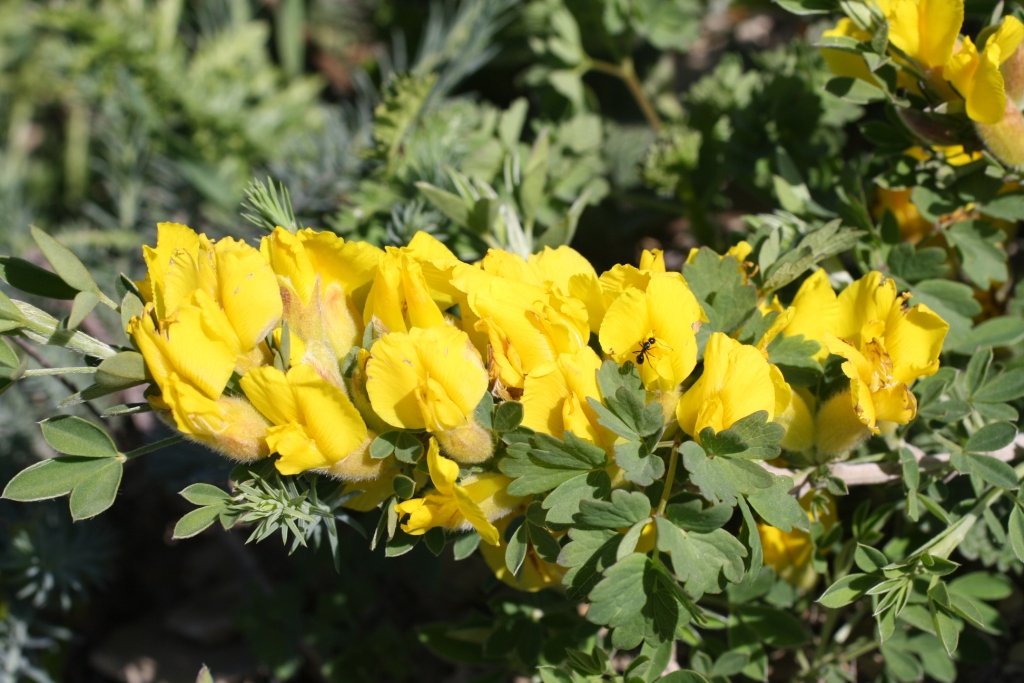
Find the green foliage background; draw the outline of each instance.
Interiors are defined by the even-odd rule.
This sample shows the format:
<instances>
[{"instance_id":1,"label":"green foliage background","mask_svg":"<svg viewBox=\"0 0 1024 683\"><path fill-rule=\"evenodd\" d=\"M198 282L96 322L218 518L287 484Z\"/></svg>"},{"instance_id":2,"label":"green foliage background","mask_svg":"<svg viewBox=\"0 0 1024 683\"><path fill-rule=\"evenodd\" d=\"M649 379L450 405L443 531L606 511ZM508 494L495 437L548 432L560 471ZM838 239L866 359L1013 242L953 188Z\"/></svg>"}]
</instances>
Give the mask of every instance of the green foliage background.
<instances>
[{"instance_id":1,"label":"green foliage background","mask_svg":"<svg viewBox=\"0 0 1024 683\"><path fill-rule=\"evenodd\" d=\"M751 242L760 290L793 293L787 263L836 260L864 271L881 267L951 323L946 369L916 387L922 417L953 431L961 421L1018 420L1024 310L1016 296L1015 228L1005 237L983 221L960 221L939 244L902 244L890 215L872 215L874 186L910 186L923 215L933 220L969 203L1012 225L1024 217L1020 195L1004 196L984 167L912 169L900 153L914 142L876 96L841 98L825 87L832 77L814 43L828 24L763 3L690 0L471 0L427 5L417 0L66 0L10 0L0 10L0 249L43 263L27 226L40 226L74 251L105 288L122 272L140 274L139 246L153 242L156 221L175 220L212 235L258 236L276 224L315 227L383 245L401 245L420 229L434 234L467 260L495 245L518 252L569 241L599 268L635 260L643 248L663 248L669 268L682 268L691 248ZM543 681L598 680L611 669L595 646L598 628L554 593L516 594L500 587L480 563L456 562L430 541L387 561L348 526L326 540L317 522L290 537L335 550L251 544L220 530L177 545L164 540L179 518L193 509L175 494L195 482L225 480L230 466L200 449L177 446L160 457L128 463L117 504L100 519L73 523L65 503L0 504L0 680L101 680L87 665L115 630L166 613L216 584L232 593L230 632L245 641L266 680L505 680L549 663ZM944 680L1017 671L1006 655L1019 641L1020 560L1024 518L1014 501L999 500L960 545L958 559L975 572L948 585L971 602L942 612L960 640L955 664L924 602L910 602L900 628L861 679ZM796 612L825 630L836 626L768 571L716 595L723 616L704 641L685 641L687 665L712 680L766 677L769 652L789 652L772 665L773 680L787 680L800 666L793 653L811 638ZM945 504L960 520L970 512L957 507L1004 471L946 482L894 460L912 486L858 491L840 502L840 515L853 521L853 539L829 538L817 528L815 567L825 572L828 547L843 547L845 568L880 577L884 563L868 549L898 508L897 555L939 531ZM0 480L50 453L35 424L84 383L70 376L71 388L47 376L22 378L0 400ZM650 586L676 586L664 567L639 559L615 565L591 600L598 616L630 602L634 612L659 609ZM666 553L711 558L683 582L692 595L742 575L733 536L710 524L696 551L666 529ZM278 532L277 511L297 510L318 521L316 483L261 481L255 474L251 497L270 521L256 531ZM606 504L633 514L604 525L593 508L593 529L569 537L583 564L602 554L613 530L645 519L649 501L617 499ZM117 445L125 452L166 434L144 415L114 422ZM643 646L626 679L652 680L668 652ZM85 331L103 341L120 328L117 316L98 309ZM728 277L705 253L689 264L694 282ZM731 331L741 322L708 292L713 328ZM854 577L830 591L836 609L859 595ZM773 346L773 362L799 366L806 352ZM986 448L959 432L965 462ZM65 366L73 354L45 347L43 361ZM786 516L786 504L761 500L758 514ZM822 664L828 680L842 680L837 660ZM967 5L976 24L992 7ZM677 625L660 611L651 623ZM635 443L651 434L635 424Z\"/></svg>"}]
</instances>

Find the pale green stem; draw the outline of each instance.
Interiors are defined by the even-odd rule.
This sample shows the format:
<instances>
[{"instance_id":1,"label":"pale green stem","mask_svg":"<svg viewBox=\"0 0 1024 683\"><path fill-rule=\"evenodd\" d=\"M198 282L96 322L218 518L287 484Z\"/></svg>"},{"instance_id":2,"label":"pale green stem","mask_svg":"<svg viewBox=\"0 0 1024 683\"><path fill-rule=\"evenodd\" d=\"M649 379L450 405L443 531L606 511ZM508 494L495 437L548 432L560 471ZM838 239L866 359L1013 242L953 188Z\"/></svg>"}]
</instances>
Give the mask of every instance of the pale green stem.
<instances>
[{"instance_id":1,"label":"pale green stem","mask_svg":"<svg viewBox=\"0 0 1024 683\"><path fill-rule=\"evenodd\" d=\"M109 358L117 353L114 348L78 330L70 330L61 328L58 320L51 315L23 301L13 301L25 319L24 323L20 328L21 333L26 337L41 344L52 345L65 347L82 354L102 358Z\"/></svg>"},{"instance_id":2,"label":"pale green stem","mask_svg":"<svg viewBox=\"0 0 1024 683\"><path fill-rule=\"evenodd\" d=\"M22 377L40 376L70 374L91 374L96 372L98 368L92 367L77 367L61 368L52 368L30 369L23 372Z\"/></svg>"},{"instance_id":3,"label":"pale green stem","mask_svg":"<svg viewBox=\"0 0 1024 683\"><path fill-rule=\"evenodd\" d=\"M175 435L133 450L124 454L124 459L129 460L178 443L186 438L182 435Z\"/></svg>"}]
</instances>

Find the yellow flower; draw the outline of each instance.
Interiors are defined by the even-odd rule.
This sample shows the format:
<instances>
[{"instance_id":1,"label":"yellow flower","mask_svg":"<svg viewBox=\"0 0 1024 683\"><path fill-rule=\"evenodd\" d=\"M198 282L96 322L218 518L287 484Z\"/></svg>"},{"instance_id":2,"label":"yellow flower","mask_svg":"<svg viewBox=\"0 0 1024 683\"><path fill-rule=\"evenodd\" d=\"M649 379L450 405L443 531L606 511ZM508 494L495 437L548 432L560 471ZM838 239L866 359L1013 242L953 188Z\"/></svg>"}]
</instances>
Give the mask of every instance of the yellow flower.
<instances>
[{"instance_id":1,"label":"yellow flower","mask_svg":"<svg viewBox=\"0 0 1024 683\"><path fill-rule=\"evenodd\" d=\"M646 291L652 275L667 272L662 250L643 250L640 259L640 268L627 264L617 264L597 278L589 274L576 274L569 280L569 293L585 303L588 311L590 327L593 333L598 334L605 314L608 308L622 293L631 288ZM675 278L683 279L679 273L672 273Z\"/></svg>"},{"instance_id":2,"label":"yellow flower","mask_svg":"<svg viewBox=\"0 0 1024 683\"><path fill-rule=\"evenodd\" d=\"M477 281L475 287L468 287L468 304L479 319L476 328L487 333L490 346L491 372L502 388L522 388L527 374L539 365L552 362L562 353L574 354L586 345L589 338L588 314L585 305L577 299L530 284L493 276L485 276ZM461 287L471 280L463 272Z\"/></svg>"},{"instance_id":3,"label":"yellow flower","mask_svg":"<svg viewBox=\"0 0 1024 683\"><path fill-rule=\"evenodd\" d=\"M911 188L891 190L884 188L877 188L875 202L872 213L876 220L880 220L887 209L892 213L897 223L903 240L915 244L931 232L935 226L921 215L918 209L910 200Z\"/></svg>"},{"instance_id":4,"label":"yellow flower","mask_svg":"<svg viewBox=\"0 0 1024 683\"><path fill-rule=\"evenodd\" d=\"M836 75L855 78L874 84L876 80L863 58L857 54L834 48L823 48L821 52L823 57L830 68ZM851 38L860 42L869 42L872 38L871 34L857 27L851 19L844 17L839 20L834 28L823 32L822 37L842 37Z\"/></svg>"},{"instance_id":5,"label":"yellow flower","mask_svg":"<svg viewBox=\"0 0 1024 683\"><path fill-rule=\"evenodd\" d=\"M703 316L703 312L693 293L677 273L651 274L645 291L631 287L618 296L608 309L600 329L599 340L606 354L621 365L627 362L637 363L642 344L649 343L642 363L638 363L638 369L647 389L669 392L675 389L692 371L696 363L697 347L695 333Z\"/></svg>"},{"instance_id":6,"label":"yellow flower","mask_svg":"<svg viewBox=\"0 0 1024 683\"><path fill-rule=\"evenodd\" d=\"M155 319L155 312L152 304L147 304L142 318L134 318L129 324L128 330L145 361L147 369L157 386L163 391L171 375L177 375L193 386L210 400L219 398L234 371L236 358L228 344L216 332L216 325L211 325L208 314L197 307L192 306L178 310L174 318L159 325Z\"/></svg>"},{"instance_id":7,"label":"yellow flower","mask_svg":"<svg viewBox=\"0 0 1024 683\"><path fill-rule=\"evenodd\" d=\"M402 530L411 535L422 535L432 528L441 527L452 530L464 530L475 529L480 535L483 542L493 546L499 543L499 532L492 522L512 513L522 499L508 495L507 486L512 480L498 473L486 473L469 475L458 484L459 468L456 463L441 456L437 440L431 437L427 455L427 464L434 489L421 498L411 499L396 506L399 515L410 515L402 525Z\"/></svg>"},{"instance_id":8,"label":"yellow flower","mask_svg":"<svg viewBox=\"0 0 1024 683\"><path fill-rule=\"evenodd\" d=\"M275 466L283 474L295 474L309 470L322 471L352 482L376 478L388 461L370 459L368 451L373 435L369 433L362 418L344 392L326 381L310 365L296 365L286 373L273 367L256 368L239 380L243 391L252 404L274 425L267 430L267 442L271 451L281 455Z\"/></svg>"},{"instance_id":9,"label":"yellow flower","mask_svg":"<svg viewBox=\"0 0 1024 683\"><path fill-rule=\"evenodd\" d=\"M971 119L983 124L998 124L1003 117L1007 104L1006 88L1000 66L1010 58L1024 39L1024 24L1012 16L1006 16L996 31L989 37L980 53L969 37L964 37L960 50L949 59L943 70L943 77L951 83L965 100L967 113Z\"/></svg>"},{"instance_id":10,"label":"yellow flower","mask_svg":"<svg viewBox=\"0 0 1024 683\"><path fill-rule=\"evenodd\" d=\"M880 0L878 3L889 22L889 41L907 56L927 69L942 68L949 60L955 47L964 16L964 0Z\"/></svg>"},{"instance_id":11,"label":"yellow flower","mask_svg":"<svg viewBox=\"0 0 1024 683\"><path fill-rule=\"evenodd\" d=\"M739 420L759 411L767 411L770 422L790 404L791 391L778 369L768 363L764 352L753 346L745 345L721 333L714 333L710 336L704 355L704 371L700 378L684 393L677 406L676 413L680 428L695 439L704 428L710 427L717 433L727 429Z\"/></svg>"},{"instance_id":12,"label":"yellow flower","mask_svg":"<svg viewBox=\"0 0 1024 683\"><path fill-rule=\"evenodd\" d=\"M523 424L531 429L560 438L568 431L581 438L606 449L612 446L615 438L603 427L598 424L597 415L587 401L588 396L600 400L601 396L596 377L597 370L601 367L601 360L591 348L585 347L575 354L561 354L555 362L537 366L526 378L522 401L524 408Z\"/></svg>"},{"instance_id":13,"label":"yellow flower","mask_svg":"<svg viewBox=\"0 0 1024 683\"><path fill-rule=\"evenodd\" d=\"M161 326L157 323L153 304L147 304L143 317L131 320L128 330L145 361L148 372L161 392L161 396L153 396L149 401L158 412L169 411L180 431L191 439L207 445L230 458L246 461L265 456L268 452L265 440L266 421L245 400L221 396L235 368L236 355L215 332L203 310L193 306L180 308L172 319Z\"/></svg>"},{"instance_id":14,"label":"yellow flower","mask_svg":"<svg viewBox=\"0 0 1024 683\"><path fill-rule=\"evenodd\" d=\"M463 463L482 462L492 455L493 447L490 433L473 420L474 410L487 390L488 378L478 353L465 333L454 327L444 325L430 328L414 328L408 333L393 333L386 335L374 344L366 368L367 379L366 388L372 406L377 415L392 426L405 429L424 429L437 436L448 454Z\"/></svg>"},{"instance_id":15,"label":"yellow flower","mask_svg":"<svg viewBox=\"0 0 1024 683\"><path fill-rule=\"evenodd\" d=\"M763 314L778 312L780 316L758 346L764 348L771 342L776 327L785 336L793 336L802 335L804 339L816 341L821 347L813 357L819 362L823 362L829 354L824 342L826 331L833 330L838 323L839 311L837 297L824 270L818 270L802 283L789 308L783 308L776 295L770 303L764 303L760 305Z\"/></svg>"},{"instance_id":16,"label":"yellow flower","mask_svg":"<svg viewBox=\"0 0 1024 683\"><path fill-rule=\"evenodd\" d=\"M528 549L519 577L508 571L505 560L505 555L508 545L505 539L505 530L514 516L510 515L495 522L499 541L497 545L484 544L479 547L486 562L498 579L510 587L527 592L536 592L543 589L560 585L563 577L567 569L555 564L549 564L541 558L531 544Z\"/></svg>"},{"instance_id":17,"label":"yellow flower","mask_svg":"<svg viewBox=\"0 0 1024 683\"><path fill-rule=\"evenodd\" d=\"M386 332L407 332L413 328L424 328L447 325L442 309L433 299L421 265L412 255L397 248L388 247L380 263L363 312L363 320L367 324L376 319Z\"/></svg>"},{"instance_id":18,"label":"yellow flower","mask_svg":"<svg viewBox=\"0 0 1024 683\"><path fill-rule=\"evenodd\" d=\"M908 294L898 295L894 281L886 279L881 273L874 271L847 287L839 296L840 318L834 335L826 333L826 344L831 352L846 359L842 366L844 374L850 378L850 391L839 394L826 401L818 415L819 450L838 455L852 442L856 445L857 440L852 433L844 435L848 426L857 426L854 420L842 417L851 405L858 421L873 433L879 433L878 421L906 424L916 415L916 400L909 387L917 378L934 374L939 368L939 356L949 325L922 303L905 309Z\"/></svg>"},{"instance_id":19,"label":"yellow flower","mask_svg":"<svg viewBox=\"0 0 1024 683\"><path fill-rule=\"evenodd\" d=\"M207 238L180 224L162 223L158 225L158 243L156 249L144 247L144 256L150 271L142 288L151 298L156 317L160 322L171 319L184 307L203 308L205 324L216 329L221 339L237 357L237 369L241 372L262 361L262 353L257 347L282 317L282 304L273 272L257 250L241 241L225 238L213 245Z\"/></svg>"},{"instance_id":20,"label":"yellow flower","mask_svg":"<svg viewBox=\"0 0 1024 683\"><path fill-rule=\"evenodd\" d=\"M773 568L779 576L791 584L807 589L812 588L818 577L811 565L814 547L808 533L795 528L790 532L784 532L774 527L759 523L758 528L763 551L764 565ZM834 525L837 518L837 509L834 499L826 493L826 509L818 513L817 520L827 532ZM817 496L823 495L812 490L800 498L800 505L806 512L811 522L815 521L815 515L811 508L811 502Z\"/></svg>"},{"instance_id":21,"label":"yellow flower","mask_svg":"<svg viewBox=\"0 0 1024 683\"><path fill-rule=\"evenodd\" d=\"M346 242L332 233L321 233L308 229L293 234L283 228L278 228L269 236L264 238L261 245L262 254L272 267L285 302L284 316L291 332L303 342L303 362L311 364L335 386L342 387L343 383L337 365L339 359L362 340L363 324L358 305L364 300L382 255L380 249L361 242Z\"/></svg>"},{"instance_id":22,"label":"yellow flower","mask_svg":"<svg viewBox=\"0 0 1024 683\"><path fill-rule=\"evenodd\" d=\"M270 453L266 441L268 423L250 403L242 398L222 396L215 401L176 374L170 374L165 383L160 397L150 400L158 410L166 409L171 412L178 430L192 440L206 445L229 458L242 461L249 461L264 457Z\"/></svg>"}]
</instances>

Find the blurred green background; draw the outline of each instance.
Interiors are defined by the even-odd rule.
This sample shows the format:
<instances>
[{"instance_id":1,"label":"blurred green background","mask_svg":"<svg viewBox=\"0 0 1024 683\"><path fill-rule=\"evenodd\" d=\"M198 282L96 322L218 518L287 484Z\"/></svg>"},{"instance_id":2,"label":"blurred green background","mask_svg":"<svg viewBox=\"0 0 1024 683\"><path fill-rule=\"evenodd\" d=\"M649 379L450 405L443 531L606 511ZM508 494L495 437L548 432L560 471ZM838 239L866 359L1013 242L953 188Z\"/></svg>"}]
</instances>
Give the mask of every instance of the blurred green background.
<instances>
[{"instance_id":1,"label":"blurred green background","mask_svg":"<svg viewBox=\"0 0 1024 683\"><path fill-rule=\"evenodd\" d=\"M601 270L617 262L633 262L643 248L664 248L669 268L679 268L690 248L702 243L722 248L742 238L744 214L769 211L778 203L772 175L795 167L812 193L831 188L867 142L851 125L864 111L821 90L829 73L810 41L824 29L764 3L713 0L482 0L5 0L0 11L0 251L40 261L27 231L30 223L46 229L81 256L105 286L121 273L141 277L140 245L154 242L157 221L179 221L210 235L257 238L276 222L293 220L280 188L287 188L296 223L383 245L405 243L418 229L434 233L467 259L483 252L480 239L425 198L416 185L425 182L451 192L486 183L519 191L522 168L542 140L549 147L540 201L530 209L540 227L577 225L573 244ZM196 447L180 447L130 463L114 509L99 519L72 525L65 502L0 505L0 681L191 681L204 661L219 681L510 681L507 670L450 663L423 646L428 622L466 620L557 603L545 595L515 596L495 581L481 561L434 557L422 544L401 558L387 559L353 529L344 529L340 574L326 551L301 549L291 555L276 541L246 546L244 532L209 531L190 541L171 541L172 525L191 507L176 494L193 481L226 482L231 464ZM47 454L35 424L74 390L49 377L32 377L21 381L0 400L0 481ZM124 450L161 436L151 414L109 421ZM119 320L101 320L86 330L105 341L119 339ZM551 610L562 632L591 629L574 613ZM372 531L374 514L356 519Z\"/></svg>"}]
</instances>

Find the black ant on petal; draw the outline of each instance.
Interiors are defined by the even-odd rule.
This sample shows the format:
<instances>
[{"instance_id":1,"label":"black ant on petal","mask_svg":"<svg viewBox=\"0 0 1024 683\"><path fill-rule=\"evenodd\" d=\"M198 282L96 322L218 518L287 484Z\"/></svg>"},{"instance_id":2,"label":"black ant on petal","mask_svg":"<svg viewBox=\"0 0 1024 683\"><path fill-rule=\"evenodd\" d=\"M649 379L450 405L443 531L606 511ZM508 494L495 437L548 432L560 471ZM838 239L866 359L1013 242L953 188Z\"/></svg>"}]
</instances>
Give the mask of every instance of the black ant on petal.
<instances>
[{"instance_id":1,"label":"black ant on petal","mask_svg":"<svg viewBox=\"0 0 1024 683\"><path fill-rule=\"evenodd\" d=\"M643 365L645 361L645 357L656 343L656 337L651 337L645 341L641 341L639 345L641 348L639 352L636 352L636 361L637 365Z\"/></svg>"}]
</instances>

